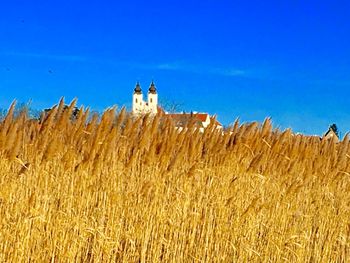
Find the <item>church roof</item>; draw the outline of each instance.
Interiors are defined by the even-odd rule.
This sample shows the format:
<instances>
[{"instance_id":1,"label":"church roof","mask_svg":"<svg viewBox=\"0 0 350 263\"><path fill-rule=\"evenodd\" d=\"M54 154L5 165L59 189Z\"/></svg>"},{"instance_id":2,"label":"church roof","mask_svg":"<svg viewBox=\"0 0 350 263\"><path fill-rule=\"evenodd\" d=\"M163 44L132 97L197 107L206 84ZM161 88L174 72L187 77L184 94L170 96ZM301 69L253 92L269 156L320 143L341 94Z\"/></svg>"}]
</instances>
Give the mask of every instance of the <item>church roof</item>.
<instances>
[{"instance_id":1,"label":"church roof","mask_svg":"<svg viewBox=\"0 0 350 263\"><path fill-rule=\"evenodd\" d=\"M167 114L167 116L171 117L171 118L174 122L176 126L180 127L184 127L190 124L191 121L193 121L194 125L197 127L203 127L203 121L190 114Z\"/></svg>"},{"instance_id":2,"label":"church roof","mask_svg":"<svg viewBox=\"0 0 350 263\"><path fill-rule=\"evenodd\" d=\"M196 126L202 127L204 122L206 122L206 121L209 116L208 114L204 113L175 113L171 114L167 114L167 116L170 116L173 120L174 121L176 126L184 126L188 125L192 120Z\"/></svg>"},{"instance_id":3,"label":"church roof","mask_svg":"<svg viewBox=\"0 0 350 263\"><path fill-rule=\"evenodd\" d=\"M161 115L162 116L166 114L163 108L159 106L157 106L157 113Z\"/></svg>"},{"instance_id":4,"label":"church roof","mask_svg":"<svg viewBox=\"0 0 350 263\"><path fill-rule=\"evenodd\" d=\"M205 122L209 116L208 114L204 113L197 113L195 114L191 114L196 118L197 118L203 122Z\"/></svg>"},{"instance_id":5,"label":"church roof","mask_svg":"<svg viewBox=\"0 0 350 263\"><path fill-rule=\"evenodd\" d=\"M157 94L155 93L157 93L155 85L153 81L152 81L150 86L149 89L149 93Z\"/></svg>"},{"instance_id":6,"label":"church roof","mask_svg":"<svg viewBox=\"0 0 350 263\"><path fill-rule=\"evenodd\" d=\"M143 93L142 92L141 87L139 82L138 81L135 87L134 92L134 93L139 94Z\"/></svg>"}]
</instances>

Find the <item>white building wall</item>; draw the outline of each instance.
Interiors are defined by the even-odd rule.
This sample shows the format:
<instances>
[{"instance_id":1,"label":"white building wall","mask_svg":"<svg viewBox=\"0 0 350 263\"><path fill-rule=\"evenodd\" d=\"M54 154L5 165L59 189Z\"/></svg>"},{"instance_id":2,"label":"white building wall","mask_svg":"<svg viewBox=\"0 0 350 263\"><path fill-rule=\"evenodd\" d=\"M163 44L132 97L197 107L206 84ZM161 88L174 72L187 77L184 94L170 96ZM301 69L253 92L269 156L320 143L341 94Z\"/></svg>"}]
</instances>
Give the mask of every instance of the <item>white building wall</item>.
<instances>
[{"instance_id":1,"label":"white building wall","mask_svg":"<svg viewBox=\"0 0 350 263\"><path fill-rule=\"evenodd\" d=\"M203 122L202 123L204 128L206 128L210 123L210 118L208 113L206 120Z\"/></svg>"},{"instance_id":2,"label":"white building wall","mask_svg":"<svg viewBox=\"0 0 350 263\"><path fill-rule=\"evenodd\" d=\"M143 95L141 94L134 93L133 96L132 109L132 113L135 114L146 114L148 113L153 114L157 114L158 110L158 95L156 94L148 94L148 100L146 103L143 99Z\"/></svg>"},{"instance_id":3,"label":"white building wall","mask_svg":"<svg viewBox=\"0 0 350 263\"><path fill-rule=\"evenodd\" d=\"M145 104L143 100L143 95L141 94L134 93L133 95L132 110L133 114L141 114L144 110L144 104Z\"/></svg>"},{"instance_id":4,"label":"white building wall","mask_svg":"<svg viewBox=\"0 0 350 263\"><path fill-rule=\"evenodd\" d=\"M157 94L149 93L148 94L148 111L152 114L156 114L158 110L158 96Z\"/></svg>"}]
</instances>

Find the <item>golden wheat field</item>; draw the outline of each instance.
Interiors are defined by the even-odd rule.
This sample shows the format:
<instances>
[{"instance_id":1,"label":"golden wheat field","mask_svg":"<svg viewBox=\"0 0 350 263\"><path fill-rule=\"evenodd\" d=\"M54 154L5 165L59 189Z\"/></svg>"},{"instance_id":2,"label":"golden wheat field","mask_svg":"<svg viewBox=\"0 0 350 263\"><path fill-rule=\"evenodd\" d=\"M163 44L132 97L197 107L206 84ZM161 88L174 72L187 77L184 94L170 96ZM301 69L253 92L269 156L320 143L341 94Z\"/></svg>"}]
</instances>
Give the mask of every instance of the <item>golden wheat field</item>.
<instances>
[{"instance_id":1,"label":"golden wheat field","mask_svg":"<svg viewBox=\"0 0 350 263\"><path fill-rule=\"evenodd\" d=\"M236 124L223 134L214 127L207 128L203 134L190 126L181 132L176 131L171 120L160 116L131 118L125 110L107 109L100 119L82 108L76 120L70 118L75 101L64 111L64 100L39 121L29 120L25 113L15 117L13 104L0 126L0 262L350 262L350 149L347 135L340 144L333 141L293 134L290 130L281 131L273 128L269 119L262 123Z\"/></svg>"}]
</instances>

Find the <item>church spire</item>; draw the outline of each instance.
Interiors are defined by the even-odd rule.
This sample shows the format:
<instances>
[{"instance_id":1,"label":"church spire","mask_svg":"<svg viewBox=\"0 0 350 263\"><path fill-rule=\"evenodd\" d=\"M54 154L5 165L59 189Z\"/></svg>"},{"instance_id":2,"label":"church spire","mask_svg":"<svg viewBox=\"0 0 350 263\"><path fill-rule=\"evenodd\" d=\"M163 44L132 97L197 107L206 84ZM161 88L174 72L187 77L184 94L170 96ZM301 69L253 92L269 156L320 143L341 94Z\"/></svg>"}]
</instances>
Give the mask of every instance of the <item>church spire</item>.
<instances>
[{"instance_id":1,"label":"church spire","mask_svg":"<svg viewBox=\"0 0 350 263\"><path fill-rule=\"evenodd\" d=\"M134 92L136 94L141 94L142 92L141 87L139 82L138 81L135 87Z\"/></svg>"},{"instance_id":2,"label":"church spire","mask_svg":"<svg viewBox=\"0 0 350 263\"><path fill-rule=\"evenodd\" d=\"M153 79L149 88L149 93L156 94L157 93L155 85Z\"/></svg>"}]
</instances>

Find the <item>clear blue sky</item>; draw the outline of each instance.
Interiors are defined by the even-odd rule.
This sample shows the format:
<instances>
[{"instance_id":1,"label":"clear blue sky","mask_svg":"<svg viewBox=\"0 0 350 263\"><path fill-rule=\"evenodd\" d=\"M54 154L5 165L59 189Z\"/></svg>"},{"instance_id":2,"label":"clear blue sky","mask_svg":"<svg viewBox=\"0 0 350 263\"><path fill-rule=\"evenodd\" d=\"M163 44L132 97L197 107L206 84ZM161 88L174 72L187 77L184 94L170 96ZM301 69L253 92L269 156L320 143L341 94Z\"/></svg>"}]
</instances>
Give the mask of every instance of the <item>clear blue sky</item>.
<instances>
[{"instance_id":1,"label":"clear blue sky","mask_svg":"<svg viewBox=\"0 0 350 263\"><path fill-rule=\"evenodd\" d=\"M9 0L0 2L0 107L7 107L13 99L23 102L33 99L32 107L41 108L52 106L63 95L69 101L77 96L80 104L101 110L113 104L131 106L131 92L137 80L141 82L143 89L147 89L151 80L155 80L161 100L169 100L183 103L185 110L204 111L218 115L219 120L225 124L232 123L238 116L243 121L261 120L270 115L276 126L310 134L322 134L333 121L343 133L350 130L350 1L210 1L206 0L196 1L73 1L23 1Z\"/></svg>"}]
</instances>

